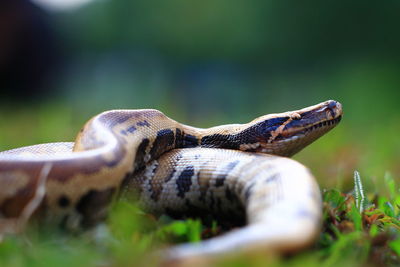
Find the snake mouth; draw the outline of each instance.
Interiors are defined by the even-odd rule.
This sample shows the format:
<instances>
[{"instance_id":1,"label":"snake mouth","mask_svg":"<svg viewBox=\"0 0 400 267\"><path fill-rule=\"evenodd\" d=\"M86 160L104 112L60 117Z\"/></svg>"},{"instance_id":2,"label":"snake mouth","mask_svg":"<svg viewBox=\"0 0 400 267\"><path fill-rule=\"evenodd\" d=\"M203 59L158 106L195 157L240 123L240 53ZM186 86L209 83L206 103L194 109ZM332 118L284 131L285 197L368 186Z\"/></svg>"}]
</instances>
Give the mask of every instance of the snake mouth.
<instances>
[{"instance_id":1,"label":"snake mouth","mask_svg":"<svg viewBox=\"0 0 400 267\"><path fill-rule=\"evenodd\" d=\"M299 130L300 129L295 129L287 131L285 131L278 135L274 140L275 141L279 141L288 142L298 138L310 135L313 133L324 133L328 131L334 127L341 121L343 115L339 115L339 116L333 119L327 120L322 121L313 125L309 126Z\"/></svg>"},{"instance_id":2,"label":"snake mouth","mask_svg":"<svg viewBox=\"0 0 400 267\"><path fill-rule=\"evenodd\" d=\"M323 127L332 127L339 123L341 120L342 116L341 115L334 119L321 122L318 123L314 125L309 127L299 133L305 133L316 130Z\"/></svg>"}]
</instances>

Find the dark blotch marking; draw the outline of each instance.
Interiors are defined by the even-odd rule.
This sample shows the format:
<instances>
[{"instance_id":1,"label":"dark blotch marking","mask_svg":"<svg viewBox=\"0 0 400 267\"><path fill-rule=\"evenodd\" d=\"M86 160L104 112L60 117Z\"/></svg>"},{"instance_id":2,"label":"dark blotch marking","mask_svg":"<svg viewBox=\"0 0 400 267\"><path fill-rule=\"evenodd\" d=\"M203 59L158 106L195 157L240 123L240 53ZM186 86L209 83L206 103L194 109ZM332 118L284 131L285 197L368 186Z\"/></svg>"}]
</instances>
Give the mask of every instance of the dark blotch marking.
<instances>
[{"instance_id":1,"label":"dark blotch marking","mask_svg":"<svg viewBox=\"0 0 400 267\"><path fill-rule=\"evenodd\" d=\"M164 183L160 185L161 184L153 181L156 181L154 175L155 177L155 173L156 173L159 166L158 163L152 171L150 183L151 184L150 191L152 192L150 197L155 201L157 202L158 201L162 191Z\"/></svg>"},{"instance_id":2,"label":"dark blotch marking","mask_svg":"<svg viewBox=\"0 0 400 267\"><path fill-rule=\"evenodd\" d=\"M140 121L135 124L138 126L143 126L141 127L145 126L150 127L150 125L147 120L142 120L144 121Z\"/></svg>"},{"instance_id":3,"label":"dark blotch marking","mask_svg":"<svg viewBox=\"0 0 400 267\"><path fill-rule=\"evenodd\" d=\"M144 163L144 158L146 154L146 150L149 144L149 139L145 137L139 145L136 154L134 164L134 166L136 170L144 166L145 162Z\"/></svg>"},{"instance_id":4,"label":"dark blotch marking","mask_svg":"<svg viewBox=\"0 0 400 267\"><path fill-rule=\"evenodd\" d=\"M239 213L243 212L244 208L238 196L233 189L227 187L225 190L225 196L227 201L230 202L230 205L232 209L233 213Z\"/></svg>"},{"instance_id":5,"label":"dark blotch marking","mask_svg":"<svg viewBox=\"0 0 400 267\"><path fill-rule=\"evenodd\" d=\"M284 117L280 117L274 118L267 120L266 120L262 122L261 123L263 127L268 128L274 131L275 130L284 123L291 118L288 116Z\"/></svg>"},{"instance_id":6,"label":"dark blotch marking","mask_svg":"<svg viewBox=\"0 0 400 267\"><path fill-rule=\"evenodd\" d=\"M90 190L88 193L81 197L76 206L76 210L83 216L82 225L84 227L89 227L94 225L100 221L105 219L106 215L106 211L107 207L111 201L113 195L115 191L115 188L109 188L101 191L95 190Z\"/></svg>"},{"instance_id":7,"label":"dark blotch marking","mask_svg":"<svg viewBox=\"0 0 400 267\"><path fill-rule=\"evenodd\" d=\"M130 119L130 116L126 114L127 115L121 116L104 116L99 119L104 123L107 124L112 127L114 127L116 125L121 124Z\"/></svg>"},{"instance_id":8,"label":"dark blotch marking","mask_svg":"<svg viewBox=\"0 0 400 267\"><path fill-rule=\"evenodd\" d=\"M126 136L127 134L127 132L125 130L121 130L120 132L121 134Z\"/></svg>"},{"instance_id":9,"label":"dark blotch marking","mask_svg":"<svg viewBox=\"0 0 400 267\"><path fill-rule=\"evenodd\" d=\"M70 201L68 197L64 195L62 196L58 199L58 204L61 208L65 208L69 206L70 205Z\"/></svg>"},{"instance_id":10,"label":"dark blotch marking","mask_svg":"<svg viewBox=\"0 0 400 267\"><path fill-rule=\"evenodd\" d=\"M175 134L175 147L178 148L186 148L197 147L199 144L199 140L194 136L189 134L185 134L181 129L177 128L176 127Z\"/></svg>"},{"instance_id":11,"label":"dark blotch marking","mask_svg":"<svg viewBox=\"0 0 400 267\"><path fill-rule=\"evenodd\" d=\"M216 179L215 186L218 187L222 186L224 183L227 176L228 176L232 169L234 169L240 161L239 160L235 160L237 161L230 162L222 169L223 174L218 175Z\"/></svg>"},{"instance_id":12,"label":"dark blotch marking","mask_svg":"<svg viewBox=\"0 0 400 267\"><path fill-rule=\"evenodd\" d=\"M236 198L233 194L231 190L227 187L225 190L225 194L226 198L229 202L233 202Z\"/></svg>"},{"instance_id":13,"label":"dark blotch marking","mask_svg":"<svg viewBox=\"0 0 400 267\"><path fill-rule=\"evenodd\" d=\"M2 217L14 217L19 218L23 210L32 200L34 196L37 185L32 178L32 182L31 182L22 188L19 189L14 195L9 198L3 200L0 204L0 213Z\"/></svg>"},{"instance_id":14,"label":"dark blotch marking","mask_svg":"<svg viewBox=\"0 0 400 267\"><path fill-rule=\"evenodd\" d=\"M185 134L183 140L183 147L186 148L197 147L198 145L198 139L194 136L189 134Z\"/></svg>"},{"instance_id":15,"label":"dark blotch marking","mask_svg":"<svg viewBox=\"0 0 400 267\"><path fill-rule=\"evenodd\" d=\"M222 175L218 175L218 177L216 179L215 186L218 187L223 186L225 180L227 176L227 174L220 174Z\"/></svg>"},{"instance_id":16,"label":"dark blotch marking","mask_svg":"<svg viewBox=\"0 0 400 267\"><path fill-rule=\"evenodd\" d=\"M289 119L289 117L281 117L277 118L274 118L260 122L252 126L247 128L239 133L230 135L216 134L205 136L201 139L201 147L213 147L233 149L239 149L241 144L251 144L259 142L267 142L271 136L271 132L277 129L281 125Z\"/></svg>"},{"instance_id":17,"label":"dark blotch marking","mask_svg":"<svg viewBox=\"0 0 400 267\"><path fill-rule=\"evenodd\" d=\"M182 154L177 154L175 157L174 162L175 160L175 164L176 163L182 159L183 158Z\"/></svg>"},{"instance_id":18,"label":"dark blotch marking","mask_svg":"<svg viewBox=\"0 0 400 267\"><path fill-rule=\"evenodd\" d=\"M128 128L127 131L127 132L132 133L135 131L136 131L137 128L134 126L132 126Z\"/></svg>"},{"instance_id":19,"label":"dark blotch marking","mask_svg":"<svg viewBox=\"0 0 400 267\"><path fill-rule=\"evenodd\" d=\"M193 177L194 173L194 166L191 165L186 167L185 168L181 173L177 179L176 182L177 187L178 191L178 196L182 198L184 197L185 193L189 191L192 184L192 180L190 179Z\"/></svg>"},{"instance_id":20,"label":"dark blotch marking","mask_svg":"<svg viewBox=\"0 0 400 267\"><path fill-rule=\"evenodd\" d=\"M212 135L204 136L201 140L201 146L204 147L215 147L233 149L239 149L240 145L240 144L244 143L244 141L236 140L237 135L228 135L214 134Z\"/></svg>"},{"instance_id":21,"label":"dark blotch marking","mask_svg":"<svg viewBox=\"0 0 400 267\"><path fill-rule=\"evenodd\" d=\"M182 148L183 146L183 137L184 133L178 128L176 128L175 133L175 147L178 148Z\"/></svg>"},{"instance_id":22,"label":"dark blotch marking","mask_svg":"<svg viewBox=\"0 0 400 267\"><path fill-rule=\"evenodd\" d=\"M152 158L156 158L160 156L163 153L173 148L174 143L175 139L174 132L170 129L164 129L157 132L157 136L152 145L151 149L150 154Z\"/></svg>"}]
</instances>

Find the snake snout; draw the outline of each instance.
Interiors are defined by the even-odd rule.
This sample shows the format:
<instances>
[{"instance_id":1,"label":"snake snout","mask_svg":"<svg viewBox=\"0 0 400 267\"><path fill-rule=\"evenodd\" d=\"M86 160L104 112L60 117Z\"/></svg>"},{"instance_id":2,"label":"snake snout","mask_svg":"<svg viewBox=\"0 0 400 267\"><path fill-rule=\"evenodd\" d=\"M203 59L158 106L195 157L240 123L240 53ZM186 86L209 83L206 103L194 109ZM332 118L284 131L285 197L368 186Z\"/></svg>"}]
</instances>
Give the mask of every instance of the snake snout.
<instances>
[{"instance_id":1,"label":"snake snout","mask_svg":"<svg viewBox=\"0 0 400 267\"><path fill-rule=\"evenodd\" d=\"M329 100L327 104L327 109L332 117L332 118L336 118L342 115L342 107L341 103L334 100Z\"/></svg>"}]
</instances>

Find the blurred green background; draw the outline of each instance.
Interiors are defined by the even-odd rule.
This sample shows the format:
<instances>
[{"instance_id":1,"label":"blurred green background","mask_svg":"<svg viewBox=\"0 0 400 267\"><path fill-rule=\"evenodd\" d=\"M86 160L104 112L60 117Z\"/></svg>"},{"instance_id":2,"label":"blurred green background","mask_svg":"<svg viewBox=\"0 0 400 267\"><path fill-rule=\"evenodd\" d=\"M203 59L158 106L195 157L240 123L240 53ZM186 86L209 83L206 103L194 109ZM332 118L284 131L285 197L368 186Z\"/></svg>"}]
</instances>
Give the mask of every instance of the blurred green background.
<instances>
[{"instance_id":1,"label":"blurred green background","mask_svg":"<svg viewBox=\"0 0 400 267\"><path fill-rule=\"evenodd\" d=\"M82 124L93 115L104 110L118 108L157 108L178 121L200 127L205 127L226 123L246 122L263 114L297 109L329 99L335 99L343 104L345 114L341 124L331 133L295 157L311 168L323 187L351 187L353 171L359 170L368 188L377 188L386 172L391 172L397 180L400 175L400 143L398 134L400 129L399 89L400 75L400 2L392 0L382 1L343 1L211 0L195 1L173 0L168 1L132 0L94 0L82 6L66 10L50 10L26 0L3 0L0 9L0 150L35 143L72 140Z\"/></svg>"}]
</instances>

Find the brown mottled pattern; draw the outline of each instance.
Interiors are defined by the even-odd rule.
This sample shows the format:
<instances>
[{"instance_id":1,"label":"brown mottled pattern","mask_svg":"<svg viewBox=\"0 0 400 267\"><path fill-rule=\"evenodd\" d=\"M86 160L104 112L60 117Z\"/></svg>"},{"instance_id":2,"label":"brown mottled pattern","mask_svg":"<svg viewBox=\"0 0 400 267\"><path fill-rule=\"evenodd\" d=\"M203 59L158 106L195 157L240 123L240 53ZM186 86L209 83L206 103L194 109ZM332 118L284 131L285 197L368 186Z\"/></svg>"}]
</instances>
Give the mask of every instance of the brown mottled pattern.
<instances>
[{"instance_id":1,"label":"brown mottled pattern","mask_svg":"<svg viewBox=\"0 0 400 267\"><path fill-rule=\"evenodd\" d=\"M0 208L1 212L0 215L7 217L17 217L26 205L32 198L34 195L36 187L38 180L30 179L28 173L17 171L12 172L7 172L3 173L0 177L0 195L1 193L0 200L1 205Z\"/></svg>"},{"instance_id":2,"label":"brown mottled pattern","mask_svg":"<svg viewBox=\"0 0 400 267\"><path fill-rule=\"evenodd\" d=\"M40 171L46 165L51 167L46 182L46 195L38 210L43 211L41 218L57 222L69 228L94 225L106 216L109 203L122 184L126 185L126 192L138 192L142 206L157 215L167 212L178 214L213 214L219 217L246 217L249 225L238 231L200 244L196 248L189 245L172 249L167 256L173 258L218 254L256 246L280 250L303 247L314 239L318 231L319 218L321 214L319 192L312 175L300 164L289 159L277 157L293 155L334 127L341 120L342 110L340 103L331 100L316 105L295 111L262 116L248 123L217 126L209 129L196 128L178 123L156 110L116 110L104 112L90 119L78 134L74 143L49 143L0 152L0 186L8 187L0 189L0 217L17 217L30 201L37 187ZM272 154L276 156L228 150L233 149Z\"/></svg>"}]
</instances>

